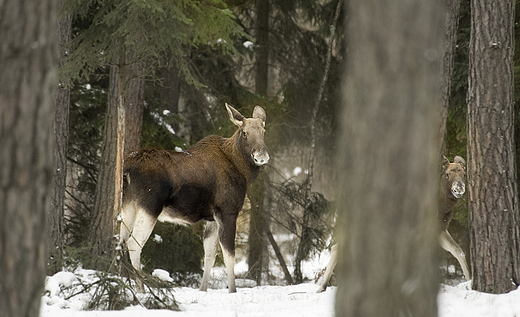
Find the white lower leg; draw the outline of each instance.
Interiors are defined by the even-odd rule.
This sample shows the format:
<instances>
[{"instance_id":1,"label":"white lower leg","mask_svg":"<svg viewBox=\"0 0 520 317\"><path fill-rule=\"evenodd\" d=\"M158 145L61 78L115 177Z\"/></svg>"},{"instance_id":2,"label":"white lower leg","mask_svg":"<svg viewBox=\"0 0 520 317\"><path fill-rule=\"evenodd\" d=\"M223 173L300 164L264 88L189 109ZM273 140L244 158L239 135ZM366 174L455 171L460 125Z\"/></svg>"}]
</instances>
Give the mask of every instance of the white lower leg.
<instances>
[{"instance_id":1,"label":"white lower leg","mask_svg":"<svg viewBox=\"0 0 520 317\"><path fill-rule=\"evenodd\" d=\"M322 282L317 292L323 292L327 287L335 267L337 263L338 256L337 252L337 244L334 244L331 249L331 257L329 261L325 272L322 279Z\"/></svg>"},{"instance_id":2,"label":"white lower leg","mask_svg":"<svg viewBox=\"0 0 520 317\"><path fill-rule=\"evenodd\" d=\"M141 264L140 260L141 252L153 229L157 220L157 218L150 215L142 210L140 210L136 216L132 232L128 238L127 243L130 258L132 265L137 271L141 272ZM141 292L145 291L141 280L137 278L138 290Z\"/></svg>"},{"instance_id":3,"label":"white lower leg","mask_svg":"<svg viewBox=\"0 0 520 317\"><path fill-rule=\"evenodd\" d=\"M228 280L228 288L230 293L234 293L236 292L235 279L234 271L235 259L234 252L226 250L222 245L222 249L224 258L224 262L226 267Z\"/></svg>"},{"instance_id":4,"label":"white lower leg","mask_svg":"<svg viewBox=\"0 0 520 317\"><path fill-rule=\"evenodd\" d=\"M218 233L217 226L215 222L208 222L206 225L206 229L204 237L204 251L205 255L204 262L204 271L203 276L200 287L200 291L207 291L210 272L213 267L215 260L217 251L218 243Z\"/></svg>"},{"instance_id":5,"label":"white lower leg","mask_svg":"<svg viewBox=\"0 0 520 317\"><path fill-rule=\"evenodd\" d=\"M442 232L440 237L441 247L452 254L458 261L461 266L466 280L471 280L471 275L466 259L465 255L462 249L454 240L451 236L447 230Z\"/></svg>"}]
</instances>

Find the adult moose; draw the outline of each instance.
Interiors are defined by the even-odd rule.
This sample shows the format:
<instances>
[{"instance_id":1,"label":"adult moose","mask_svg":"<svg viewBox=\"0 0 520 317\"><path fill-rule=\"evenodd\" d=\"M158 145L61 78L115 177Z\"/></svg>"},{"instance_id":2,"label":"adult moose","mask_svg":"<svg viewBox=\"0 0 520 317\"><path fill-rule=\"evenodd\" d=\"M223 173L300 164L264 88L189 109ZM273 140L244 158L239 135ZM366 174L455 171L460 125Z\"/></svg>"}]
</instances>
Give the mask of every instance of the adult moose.
<instances>
[{"instance_id":1,"label":"adult moose","mask_svg":"<svg viewBox=\"0 0 520 317\"><path fill-rule=\"evenodd\" d=\"M238 128L231 138L225 138L214 135L206 137L185 151L178 152L156 149L142 149L129 155L125 161L124 173L121 242L126 242L133 268L141 270L140 256L142 248L152 232L157 220L185 224L190 224L203 220L207 221L204 237L204 271L200 290L207 291L209 274L214 263L218 246L221 246L227 271L229 293L236 292L234 271L236 218L243 205L248 186L255 180L259 172L260 167L268 162L269 158L268 150L264 142L266 113L260 106L255 107L251 118L246 118L227 103L226 108L231 120ZM138 286L142 290L142 283Z\"/></svg>"},{"instance_id":2,"label":"adult moose","mask_svg":"<svg viewBox=\"0 0 520 317\"><path fill-rule=\"evenodd\" d=\"M439 215L441 219L441 226L440 243L443 248L448 251L457 259L461 266L466 280L471 280L471 275L462 248L456 243L447 230L453 216L453 208L456 203L462 196L465 192L465 162L463 158L459 156L455 156L453 164L445 156L443 159L438 206ZM328 284L338 260L337 248L337 244L334 244L331 249L331 257L328 264L317 292L322 292L326 290Z\"/></svg>"}]
</instances>

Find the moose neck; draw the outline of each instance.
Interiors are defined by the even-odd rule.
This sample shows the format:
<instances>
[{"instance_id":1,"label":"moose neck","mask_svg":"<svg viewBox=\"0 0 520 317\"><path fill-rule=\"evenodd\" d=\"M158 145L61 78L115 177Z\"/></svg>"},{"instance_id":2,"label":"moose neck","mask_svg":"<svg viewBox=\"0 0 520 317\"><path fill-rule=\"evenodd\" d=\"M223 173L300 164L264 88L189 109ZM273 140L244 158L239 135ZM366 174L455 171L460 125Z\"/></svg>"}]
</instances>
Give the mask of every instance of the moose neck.
<instances>
[{"instance_id":1,"label":"moose neck","mask_svg":"<svg viewBox=\"0 0 520 317\"><path fill-rule=\"evenodd\" d=\"M229 160L233 163L240 172L246 179L247 184L249 185L255 180L258 175L259 171L259 167L246 159L240 148L238 143L239 133L240 133L238 128L233 136L224 140L222 147L222 151L227 155Z\"/></svg>"},{"instance_id":2,"label":"moose neck","mask_svg":"<svg viewBox=\"0 0 520 317\"><path fill-rule=\"evenodd\" d=\"M441 189L441 191L439 195L439 206L441 213L446 213L450 211L457 202L459 200L451 194L451 190L448 182L446 181L441 180L442 184Z\"/></svg>"}]
</instances>

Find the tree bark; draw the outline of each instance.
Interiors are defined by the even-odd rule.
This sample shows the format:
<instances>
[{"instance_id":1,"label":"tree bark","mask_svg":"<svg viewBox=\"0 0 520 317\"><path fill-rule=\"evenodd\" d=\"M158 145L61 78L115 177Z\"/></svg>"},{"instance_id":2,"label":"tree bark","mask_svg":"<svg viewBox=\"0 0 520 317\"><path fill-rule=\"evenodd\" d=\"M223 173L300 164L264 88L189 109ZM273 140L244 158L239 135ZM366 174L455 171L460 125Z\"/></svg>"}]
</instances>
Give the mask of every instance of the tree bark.
<instances>
[{"instance_id":1,"label":"tree bark","mask_svg":"<svg viewBox=\"0 0 520 317\"><path fill-rule=\"evenodd\" d=\"M265 253L266 249L265 228L266 222L263 220L265 211L263 206L265 187L265 180L261 181L263 173L261 173L259 179L251 187L249 191L249 196L252 204L250 222L249 247L248 260L249 274L259 285L261 281L261 275L265 265ZM268 83L269 37L269 0L256 0L256 46L256 56L255 92L260 95L267 97L268 91Z\"/></svg>"},{"instance_id":2,"label":"tree bark","mask_svg":"<svg viewBox=\"0 0 520 317\"><path fill-rule=\"evenodd\" d=\"M45 274L46 244L46 215L51 209L52 157L54 143L53 130L54 115L53 110L57 79L57 0L28 1L24 0L5 0L0 3L0 70L0 151L0 273L0 311L2 315L14 317L38 316Z\"/></svg>"},{"instance_id":3,"label":"tree bark","mask_svg":"<svg viewBox=\"0 0 520 317\"><path fill-rule=\"evenodd\" d=\"M255 64L256 66L255 89L256 93L267 97L268 91L268 77L269 45L269 0L257 0L256 3L256 46L257 44L256 53L256 60Z\"/></svg>"},{"instance_id":4,"label":"tree bark","mask_svg":"<svg viewBox=\"0 0 520 317\"><path fill-rule=\"evenodd\" d=\"M446 136L446 123L448 115L448 110L450 102L453 70L455 49L457 41L457 37L459 14L461 0L445 0L444 11L444 52L442 72L442 79L441 94L442 98L441 117L439 155L444 155Z\"/></svg>"},{"instance_id":5,"label":"tree bark","mask_svg":"<svg viewBox=\"0 0 520 317\"><path fill-rule=\"evenodd\" d=\"M340 181L338 199L338 220L336 234L338 239L339 261L337 270L338 288L336 299L336 316L436 316L437 309L439 234L437 210L438 176L438 137L440 121L440 72L442 53L442 4L435 1L404 0L387 2L375 0L350 0L347 34L349 38L346 75L344 79L344 103L337 170Z\"/></svg>"},{"instance_id":6,"label":"tree bark","mask_svg":"<svg viewBox=\"0 0 520 317\"><path fill-rule=\"evenodd\" d=\"M124 151L125 155L140 148L142 130L144 103L145 80L144 73L146 65L144 61L139 61L130 67L129 68L129 76L127 76L127 80L128 84L125 88L125 99L126 103L125 116L125 138Z\"/></svg>"},{"instance_id":7,"label":"tree bark","mask_svg":"<svg viewBox=\"0 0 520 317\"><path fill-rule=\"evenodd\" d=\"M95 261L97 269L107 269L114 251L114 235L118 233L119 228L116 219L120 212L122 201L122 183L123 177L124 155L132 151L139 149L142 129L142 119L144 107L144 71L145 65L144 61L138 61L133 64L128 63L133 60L133 55L122 48L120 56L115 66L111 67L110 71L109 96L105 126L103 145L100 163L92 228L91 242L94 255L101 256L106 260Z\"/></svg>"},{"instance_id":8,"label":"tree bark","mask_svg":"<svg viewBox=\"0 0 520 317\"><path fill-rule=\"evenodd\" d=\"M54 175L53 194L53 199L52 206L47 217L48 224L47 245L48 256L47 257L47 273L53 275L63 268L63 235L65 195L67 170L67 156L69 125L70 89L67 78L60 78L57 91L55 105L55 114L54 131L55 143L53 155L54 166L53 171ZM59 20L59 38L60 58L59 67L63 64L62 60L66 55L67 46L71 39L72 19L71 15L67 15Z\"/></svg>"},{"instance_id":9,"label":"tree bark","mask_svg":"<svg viewBox=\"0 0 520 317\"><path fill-rule=\"evenodd\" d=\"M468 198L471 264L473 273L473 288L478 291L494 293L503 293L517 288L520 281L519 219L514 138L513 128L514 124L513 88L514 16L515 2L503 0L497 1L472 0L472 4L468 106Z\"/></svg>"},{"instance_id":10,"label":"tree bark","mask_svg":"<svg viewBox=\"0 0 520 317\"><path fill-rule=\"evenodd\" d=\"M264 199L266 187L266 173L261 173L255 182L251 186L249 190L249 197L251 204L250 229L249 236L248 265L248 271L251 279L255 280L259 286L261 284L262 272L265 266L264 254L266 253L265 228L268 225L264 219Z\"/></svg>"},{"instance_id":11,"label":"tree bark","mask_svg":"<svg viewBox=\"0 0 520 317\"><path fill-rule=\"evenodd\" d=\"M109 94L108 99L107 112L105 122L103 143L100 160L93 217L90 233L90 242L92 246L92 251L94 258L95 268L104 270L108 270L108 265L112 253L113 235L114 237L112 214L114 206L117 151L118 108L119 100L118 86L119 78L119 71L117 66L111 66L110 71Z\"/></svg>"}]
</instances>

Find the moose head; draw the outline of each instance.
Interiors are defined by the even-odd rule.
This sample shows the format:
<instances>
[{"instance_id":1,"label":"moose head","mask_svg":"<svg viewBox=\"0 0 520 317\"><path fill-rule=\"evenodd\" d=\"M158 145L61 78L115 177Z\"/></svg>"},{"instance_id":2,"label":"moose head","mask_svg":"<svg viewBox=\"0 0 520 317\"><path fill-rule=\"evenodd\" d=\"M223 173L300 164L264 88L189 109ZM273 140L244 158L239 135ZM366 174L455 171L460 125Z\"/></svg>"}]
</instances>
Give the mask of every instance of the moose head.
<instances>
[{"instance_id":1,"label":"moose head","mask_svg":"<svg viewBox=\"0 0 520 317\"><path fill-rule=\"evenodd\" d=\"M455 156L453 163L449 162L448 158L444 157L443 162L443 173L445 176L446 188L450 190L447 193L448 197L457 199L461 198L465 191L465 160L459 156Z\"/></svg>"},{"instance_id":2,"label":"moose head","mask_svg":"<svg viewBox=\"0 0 520 317\"><path fill-rule=\"evenodd\" d=\"M255 107L253 113L252 118L246 118L239 112L230 105L226 104L226 108L233 124L239 127L238 146L247 160L254 165L261 166L267 164L269 160L269 156L268 149L264 142L266 113L262 107L258 106Z\"/></svg>"}]
</instances>

